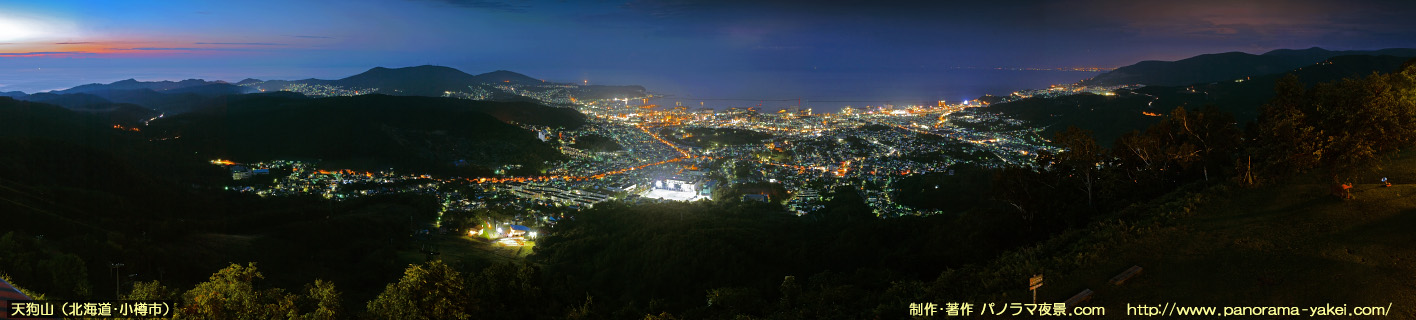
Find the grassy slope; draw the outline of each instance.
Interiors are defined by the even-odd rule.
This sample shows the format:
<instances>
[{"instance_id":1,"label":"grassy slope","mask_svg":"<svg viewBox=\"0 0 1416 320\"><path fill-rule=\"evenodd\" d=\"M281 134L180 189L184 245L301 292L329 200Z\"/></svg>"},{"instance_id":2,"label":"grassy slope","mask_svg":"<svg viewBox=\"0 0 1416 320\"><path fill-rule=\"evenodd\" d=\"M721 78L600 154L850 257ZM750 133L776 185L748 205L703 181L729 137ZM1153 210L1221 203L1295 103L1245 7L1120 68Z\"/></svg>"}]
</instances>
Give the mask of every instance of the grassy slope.
<instances>
[{"instance_id":1,"label":"grassy slope","mask_svg":"<svg viewBox=\"0 0 1416 320\"><path fill-rule=\"evenodd\" d=\"M1168 225L1145 231L1093 253L1095 257L1075 268L1047 276L1047 285L1040 290L1039 301L1062 301L1086 287L1097 292L1089 305L1106 306L1108 315L1124 315L1126 304L1157 304L1171 301L1183 306L1296 306L1301 308L1326 304L1357 306L1394 306L1391 315L1397 318L1416 318L1416 249L1416 167L1416 156L1407 155L1388 164L1385 173L1394 179L1395 187L1383 188L1375 184L1358 184L1355 200L1341 201L1327 195L1325 184L1297 182L1254 189L1235 189ZM1144 273L1117 287L1106 281L1132 265L1142 265ZM1027 291L1013 290L1006 295L1026 297Z\"/></svg>"},{"instance_id":2,"label":"grassy slope","mask_svg":"<svg viewBox=\"0 0 1416 320\"><path fill-rule=\"evenodd\" d=\"M495 264L513 262L519 262L533 251L534 246L529 243L519 251L514 247L499 246L493 241L488 241L482 238L471 237L459 234L452 234L448 235L435 235L428 241L427 245L440 254L431 258L445 261L449 264L457 266L469 266L474 271ZM430 260L429 256L414 248L408 248L397 252L399 261L410 264L419 264Z\"/></svg>"}]
</instances>

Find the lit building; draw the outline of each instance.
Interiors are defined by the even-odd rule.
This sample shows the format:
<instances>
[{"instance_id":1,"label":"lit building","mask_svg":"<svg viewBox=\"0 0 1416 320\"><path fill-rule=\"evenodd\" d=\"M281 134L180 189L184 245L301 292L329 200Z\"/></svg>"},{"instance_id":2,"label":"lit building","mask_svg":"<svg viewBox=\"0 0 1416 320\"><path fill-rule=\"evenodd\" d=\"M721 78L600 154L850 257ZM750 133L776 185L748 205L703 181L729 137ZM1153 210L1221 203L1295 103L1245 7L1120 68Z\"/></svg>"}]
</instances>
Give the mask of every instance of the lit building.
<instances>
[{"instance_id":1,"label":"lit building","mask_svg":"<svg viewBox=\"0 0 1416 320\"><path fill-rule=\"evenodd\" d=\"M642 196L646 198L680 201L694 201L698 200L711 199L711 196L700 192L700 183L677 177L662 179L651 182L651 186Z\"/></svg>"}]
</instances>

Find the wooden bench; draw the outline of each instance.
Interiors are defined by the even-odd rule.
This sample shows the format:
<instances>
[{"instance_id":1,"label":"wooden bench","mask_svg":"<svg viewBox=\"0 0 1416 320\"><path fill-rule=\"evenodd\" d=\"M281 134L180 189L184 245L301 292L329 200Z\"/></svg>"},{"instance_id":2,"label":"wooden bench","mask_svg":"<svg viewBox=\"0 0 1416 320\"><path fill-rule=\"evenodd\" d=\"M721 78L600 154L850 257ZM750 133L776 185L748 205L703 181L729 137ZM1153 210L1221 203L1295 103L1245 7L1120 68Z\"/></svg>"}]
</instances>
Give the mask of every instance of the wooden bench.
<instances>
[{"instance_id":1,"label":"wooden bench","mask_svg":"<svg viewBox=\"0 0 1416 320\"><path fill-rule=\"evenodd\" d=\"M1126 281L1135 276L1141 273L1143 269L1138 266L1133 266L1128 269L1114 277L1109 280L1109 282L1115 285L1122 285Z\"/></svg>"},{"instance_id":2,"label":"wooden bench","mask_svg":"<svg viewBox=\"0 0 1416 320\"><path fill-rule=\"evenodd\" d=\"M1071 306L1078 305L1083 302L1088 301L1092 296L1094 292L1089 289L1084 289L1084 290L1064 301L1065 305L1069 307Z\"/></svg>"}]
</instances>

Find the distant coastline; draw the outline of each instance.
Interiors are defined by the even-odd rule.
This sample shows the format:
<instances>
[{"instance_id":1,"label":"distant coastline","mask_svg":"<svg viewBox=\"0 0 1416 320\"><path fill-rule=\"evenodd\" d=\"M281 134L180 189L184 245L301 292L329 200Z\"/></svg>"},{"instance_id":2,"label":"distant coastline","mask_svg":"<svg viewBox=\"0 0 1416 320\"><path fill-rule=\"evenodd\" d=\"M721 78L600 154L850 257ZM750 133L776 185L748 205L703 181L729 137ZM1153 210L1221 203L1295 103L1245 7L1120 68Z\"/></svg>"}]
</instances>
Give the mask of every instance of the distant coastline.
<instances>
[{"instance_id":1,"label":"distant coastline","mask_svg":"<svg viewBox=\"0 0 1416 320\"><path fill-rule=\"evenodd\" d=\"M644 75L629 75L607 71L589 74L591 84L622 85L642 85L657 96L647 103L670 107L680 104L692 108L706 107L722 110L733 107L758 107L764 111L773 111L796 106L800 98L802 108L811 108L817 112L836 112L846 105L859 108L864 106L930 104L943 100L954 103L988 94L1005 95L1016 90L1042 88L1055 84L1073 83L1095 76L1101 72L1061 70L1034 70L967 68L942 70L858 72L783 72L779 71ZM136 75L118 74L114 71L36 70L30 73L11 75L16 79L0 79L5 85L0 91L22 91L33 93L51 89L59 90L90 83L104 83L134 77L147 81L201 78L234 82L247 76L231 74L186 74L179 72L152 72ZM303 79L310 78L337 79L354 73L336 69L309 69L313 74L308 76L292 75L274 78ZM559 82L578 82L567 75L535 70L528 73ZM331 77L327 74L345 74Z\"/></svg>"},{"instance_id":2,"label":"distant coastline","mask_svg":"<svg viewBox=\"0 0 1416 320\"><path fill-rule=\"evenodd\" d=\"M734 107L757 107L764 111L773 111L792 107L811 108L816 112L836 112L846 105L856 108L889 104L897 106L916 105L932 105L941 100L952 103L976 98L986 94L1005 95L1018 90L1044 88L1054 84L1074 83L1095 76L1101 72L1041 70L953 69L933 72L917 72L884 76L862 77L849 74L779 73L764 81L746 81L741 77L728 77L706 85L689 85L671 80L661 80L657 83L639 83L656 95L647 102L662 107L714 108L721 110ZM699 77L697 83L711 78Z\"/></svg>"}]
</instances>

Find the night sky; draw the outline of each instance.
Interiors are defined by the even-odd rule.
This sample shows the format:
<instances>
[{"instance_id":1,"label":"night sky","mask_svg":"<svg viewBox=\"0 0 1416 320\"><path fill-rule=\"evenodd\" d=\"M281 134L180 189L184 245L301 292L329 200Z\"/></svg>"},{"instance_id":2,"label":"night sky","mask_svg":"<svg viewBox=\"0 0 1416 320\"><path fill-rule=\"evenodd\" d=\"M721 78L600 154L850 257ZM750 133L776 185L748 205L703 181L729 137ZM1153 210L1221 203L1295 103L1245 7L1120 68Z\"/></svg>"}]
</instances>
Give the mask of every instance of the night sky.
<instances>
[{"instance_id":1,"label":"night sky","mask_svg":"<svg viewBox=\"0 0 1416 320\"><path fill-rule=\"evenodd\" d=\"M677 81L679 86L715 81L741 74L761 75L782 72L814 72L826 75L924 73L961 68L1024 67L1117 67L1143 60L1174 60L1205 53L1233 51L1260 53L1274 49L1320 47L1337 50L1416 47L1416 1L1056 1L1042 2L986 1L965 4L953 1L908 1L882 5L883 1L545 1L409 0L365 1L38 1L0 5L0 91L39 91L132 78L143 80L178 80L192 78L235 81L248 77L268 79L341 78L377 66L447 65L475 74L504 68L552 81L600 84L644 84L654 91L656 82Z\"/></svg>"}]
</instances>

